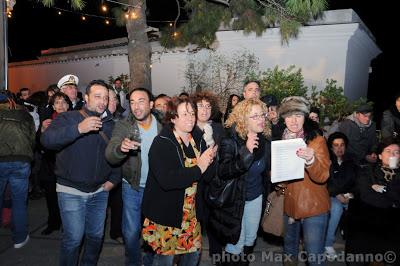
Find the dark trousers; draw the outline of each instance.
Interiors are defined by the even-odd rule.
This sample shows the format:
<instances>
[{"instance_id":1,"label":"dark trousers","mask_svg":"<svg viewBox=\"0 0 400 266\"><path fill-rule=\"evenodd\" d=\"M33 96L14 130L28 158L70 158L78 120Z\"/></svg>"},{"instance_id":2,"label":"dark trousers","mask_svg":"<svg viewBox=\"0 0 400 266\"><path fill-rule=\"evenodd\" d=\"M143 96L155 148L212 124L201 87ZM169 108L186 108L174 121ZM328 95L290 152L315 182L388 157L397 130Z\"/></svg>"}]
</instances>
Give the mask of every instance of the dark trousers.
<instances>
[{"instance_id":1,"label":"dark trousers","mask_svg":"<svg viewBox=\"0 0 400 266\"><path fill-rule=\"evenodd\" d=\"M108 204L110 208L110 238L115 239L119 237L122 237L122 187L121 183L114 188L109 192L109 197Z\"/></svg>"},{"instance_id":2,"label":"dark trousers","mask_svg":"<svg viewBox=\"0 0 400 266\"><path fill-rule=\"evenodd\" d=\"M54 180L47 180L41 182L42 188L43 188L45 192L46 202L48 210L48 220L47 224L48 228L55 229L59 229L61 225L61 221L60 212L58 204L58 199L56 189L56 181Z\"/></svg>"}]
</instances>

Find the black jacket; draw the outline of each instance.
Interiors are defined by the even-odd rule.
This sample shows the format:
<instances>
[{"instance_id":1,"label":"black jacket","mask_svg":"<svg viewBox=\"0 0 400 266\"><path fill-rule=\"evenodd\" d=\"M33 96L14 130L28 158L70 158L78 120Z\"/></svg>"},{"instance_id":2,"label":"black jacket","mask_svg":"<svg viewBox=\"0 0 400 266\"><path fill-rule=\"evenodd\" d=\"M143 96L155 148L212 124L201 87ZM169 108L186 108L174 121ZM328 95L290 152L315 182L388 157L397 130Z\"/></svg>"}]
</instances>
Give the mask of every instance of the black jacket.
<instances>
[{"instance_id":1,"label":"black jacket","mask_svg":"<svg viewBox=\"0 0 400 266\"><path fill-rule=\"evenodd\" d=\"M117 185L121 179L120 169L111 167L105 158L105 149L107 144L98 132L91 132L84 134L80 134L78 130L78 124L84 120L84 118L79 111L69 111L58 115L42 135L41 142L45 148L58 151L56 158L56 166L55 173L57 177L57 183L67 186L72 187L84 192L94 192L107 180ZM111 115L107 110L107 117L102 120L102 126L101 130L110 138L114 123ZM94 115L93 113L84 108L89 115Z\"/></svg>"},{"instance_id":2,"label":"black jacket","mask_svg":"<svg viewBox=\"0 0 400 266\"><path fill-rule=\"evenodd\" d=\"M271 123L271 137L273 141L276 140L281 140L283 132L286 127L286 125L284 123L283 119L280 118L277 124L275 124Z\"/></svg>"},{"instance_id":3,"label":"black jacket","mask_svg":"<svg viewBox=\"0 0 400 266\"><path fill-rule=\"evenodd\" d=\"M343 161L341 165L338 164L336 156L331 155L331 161L332 163L330 167L330 174L327 185L329 194L332 197L341 194L347 193L354 192L354 188L356 177L357 171L357 167L353 160L347 156L345 156Z\"/></svg>"},{"instance_id":4,"label":"black jacket","mask_svg":"<svg viewBox=\"0 0 400 266\"><path fill-rule=\"evenodd\" d=\"M262 158L264 155L266 159L266 172L263 176L265 177L263 184L269 184L270 156L270 141L264 138L259 134L260 142L263 142L258 150L252 153L247 149L245 140L241 139L237 134L233 128L228 129L228 137L222 139L219 148L219 152L218 169L217 174L222 179L230 179L237 178L234 205L224 206L220 208L211 209L209 224L209 228L216 237L222 244L235 243L239 240L241 229L241 224L244 208L246 192L246 188L245 179L248 171L253 161ZM269 188L264 188L265 194Z\"/></svg>"},{"instance_id":5,"label":"black jacket","mask_svg":"<svg viewBox=\"0 0 400 266\"><path fill-rule=\"evenodd\" d=\"M387 110L383 113L383 115L381 125L382 138L385 139L393 140L399 142L400 140L400 113L395 105L393 105Z\"/></svg>"},{"instance_id":6,"label":"black jacket","mask_svg":"<svg viewBox=\"0 0 400 266\"><path fill-rule=\"evenodd\" d=\"M384 174L379 163L374 165L369 165L360 169L359 174L357 178L357 193L361 201L378 208L388 208L393 207L400 208L400 169L398 168L394 170L395 175L393 177L391 181L385 181ZM376 184L386 186L386 192L382 193L377 192L371 188L373 184Z\"/></svg>"},{"instance_id":7,"label":"black jacket","mask_svg":"<svg viewBox=\"0 0 400 266\"><path fill-rule=\"evenodd\" d=\"M184 167L183 154L181 148L174 135L170 125L166 125L158 136L154 139L149 152L149 171L143 197L142 210L145 217L158 224L180 228L183 216L183 206L185 189L191 186L194 182L198 182L196 197L196 218L201 221L203 217L203 204L204 206L203 192L204 182L208 179L212 177L215 172L215 166L211 165L203 175L197 166L189 168ZM196 126L192 134L198 149L202 152L207 148L205 142L202 138L202 133Z\"/></svg>"}]
</instances>

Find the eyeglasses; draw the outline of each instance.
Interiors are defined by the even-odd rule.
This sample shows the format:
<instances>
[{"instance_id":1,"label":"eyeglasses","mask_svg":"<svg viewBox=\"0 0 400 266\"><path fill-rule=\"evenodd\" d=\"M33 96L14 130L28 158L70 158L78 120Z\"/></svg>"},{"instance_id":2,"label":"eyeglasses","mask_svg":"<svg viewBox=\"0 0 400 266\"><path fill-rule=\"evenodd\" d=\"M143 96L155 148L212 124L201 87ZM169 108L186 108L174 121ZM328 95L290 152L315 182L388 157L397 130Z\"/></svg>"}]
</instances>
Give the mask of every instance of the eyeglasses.
<instances>
[{"instance_id":1,"label":"eyeglasses","mask_svg":"<svg viewBox=\"0 0 400 266\"><path fill-rule=\"evenodd\" d=\"M211 108L211 105L209 105L197 104L198 109L199 108L203 108L207 110L211 110L212 106Z\"/></svg>"},{"instance_id":2,"label":"eyeglasses","mask_svg":"<svg viewBox=\"0 0 400 266\"><path fill-rule=\"evenodd\" d=\"M253 120L259 120L266 119L266 114L264 113L260 114L258 114L251 116L248 117L251 118Z\"/></svg>"}]
</instances>

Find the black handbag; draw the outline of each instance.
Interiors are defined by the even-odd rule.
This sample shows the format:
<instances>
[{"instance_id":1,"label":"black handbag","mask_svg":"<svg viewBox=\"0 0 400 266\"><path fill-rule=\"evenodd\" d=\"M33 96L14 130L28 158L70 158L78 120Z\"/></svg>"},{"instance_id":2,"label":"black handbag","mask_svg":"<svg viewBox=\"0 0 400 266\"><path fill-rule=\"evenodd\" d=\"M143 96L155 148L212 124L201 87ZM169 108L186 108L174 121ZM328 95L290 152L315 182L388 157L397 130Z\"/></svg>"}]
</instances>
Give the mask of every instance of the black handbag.
<instances>
[{"instance_id":1,"label":"black handbag","mask_svg":"<svg viewBox=\"0 0 400 266\"><path fill-rule=\"evenodd\" d=\"M224 180L220 178L216 175L206 187L206 192L205 194L207 203L212 207L216 208L220 208L223 206L228 206L234 203L235 196L238 178L232 179Z\"/></svg>"}]
</instances>

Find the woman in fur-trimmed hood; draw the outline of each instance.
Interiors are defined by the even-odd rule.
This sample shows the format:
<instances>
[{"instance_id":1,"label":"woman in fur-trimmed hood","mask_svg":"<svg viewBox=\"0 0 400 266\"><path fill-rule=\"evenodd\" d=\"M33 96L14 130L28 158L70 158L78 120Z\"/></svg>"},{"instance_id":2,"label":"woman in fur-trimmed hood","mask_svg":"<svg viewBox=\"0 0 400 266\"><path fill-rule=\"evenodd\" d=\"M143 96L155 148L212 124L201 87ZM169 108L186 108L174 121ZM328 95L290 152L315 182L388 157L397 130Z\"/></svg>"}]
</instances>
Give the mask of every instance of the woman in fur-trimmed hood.
<instances>
[{"instance_id":1,"label":"woman in fur-trimmed hood","mask_svg":"<svg viewBox=\"0 0 400 266\"><path fill-rule=\"evenodd\" d=\"M302 138L308 146L304 148L301 148L296 152L297 156L305 160L304 179L296 180L283 184L285 197L284 206L285 236L284 237L284 253L294 259L298 258L300 234L301 228L303 229L304 243L304 247L310 258L323 256L324 248L325 232L328 220L328 214L330 207L330 201L328 191L326 187L326 182L329 176L330 161L328 149L324 138L318 134L318 124L308 118L310 107L309 103L305 98L297 96L292 96L282 100L279 110L280 115L284 120L286 127L282 136L283 140L298 138ZM317 261L308 260L309 265L318 265Z\"/></svg>"}]
</instances>

